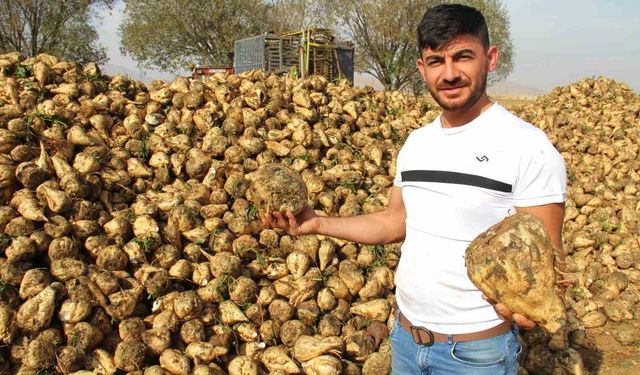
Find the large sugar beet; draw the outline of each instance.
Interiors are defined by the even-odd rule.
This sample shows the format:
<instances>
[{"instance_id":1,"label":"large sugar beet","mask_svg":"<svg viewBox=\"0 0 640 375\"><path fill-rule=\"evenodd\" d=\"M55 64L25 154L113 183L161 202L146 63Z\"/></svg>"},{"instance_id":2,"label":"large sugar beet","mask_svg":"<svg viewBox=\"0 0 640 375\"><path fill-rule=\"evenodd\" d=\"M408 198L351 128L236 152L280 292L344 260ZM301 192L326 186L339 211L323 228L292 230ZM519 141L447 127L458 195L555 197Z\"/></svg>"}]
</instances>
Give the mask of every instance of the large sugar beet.
<instances>
[{"instance_id":1,"label":"large sugar beet","mask_svg":"<svg viewBox=\"0 0 640 375\"><path fill-rule=\"evenodd\" d=\"M299 173L293 169L285 165L277 163L269 163L260 167L253 175L249 177L252 183L247 193L247 198L254 203L262 214L277 211L284 213L289 212L296 214L302 210L307 203L307 191L306 186Z\"/></svg>"},{"instance_id":2,"label":"large sugar beet","mask_svg":"<svg viewBox=\"0 0 640 375\"><path fill-rule=\"evenodd\" d=\"M532 215L519 213L503 220L474 239L466 250L465 262L470 279L486 296L505 305L512 311L521 314L538 323L549 332L554 333L561 329L566 321L564 301L556 292L556 277L554 265L554 253L553 246L542 223Z\"/></svg>"}]
</instances>

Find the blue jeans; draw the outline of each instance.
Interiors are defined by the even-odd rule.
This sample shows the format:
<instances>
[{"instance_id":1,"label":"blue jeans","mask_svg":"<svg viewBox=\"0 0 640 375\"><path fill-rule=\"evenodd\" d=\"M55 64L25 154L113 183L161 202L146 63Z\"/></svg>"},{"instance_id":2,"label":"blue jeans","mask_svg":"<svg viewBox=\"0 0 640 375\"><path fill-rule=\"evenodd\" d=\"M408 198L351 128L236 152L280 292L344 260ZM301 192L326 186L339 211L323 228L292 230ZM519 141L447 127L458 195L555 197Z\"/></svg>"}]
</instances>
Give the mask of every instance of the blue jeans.
<instances>
[{"instance_id":1,"label":"blue jeans","mask_svg":"<svg viewBox=\"0 0 640 375\"><path fill-rule=\"evenodd\" d=\"M502 335L482 340L459 342L449 340L449 342L436 342L431 346L420 345L415 343L410 333L400 326L397 318L390 334L392 350L392 375L399 375L464 375L516 375L518 367L517 358L521 348L518 338L518 329L515 325L512 330Z\"/></svg>"}]
</instances>

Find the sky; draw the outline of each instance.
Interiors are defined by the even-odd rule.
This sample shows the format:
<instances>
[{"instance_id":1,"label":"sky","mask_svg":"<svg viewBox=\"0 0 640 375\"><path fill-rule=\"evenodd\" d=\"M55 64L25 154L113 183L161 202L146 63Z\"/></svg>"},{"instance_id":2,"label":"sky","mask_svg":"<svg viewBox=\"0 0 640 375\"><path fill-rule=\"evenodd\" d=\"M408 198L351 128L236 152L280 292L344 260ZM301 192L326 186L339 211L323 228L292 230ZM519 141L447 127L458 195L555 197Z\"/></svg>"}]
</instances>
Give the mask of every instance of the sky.
<instances>
[{"instance_id":1,"label":"sky","mask_svg":"<svg viewBox=\"0 0 640 375\"><path fill-rule=\"evenodd\" d=\"M604 76L626 83L634 89L636 93L640 93L640 0L505 0L504 2L510 15L511 35L516 54L514 71L506 80L538 88L546 92L557 86L563 86L581 79L594 76Z\"/></svg>"},{"instance_id":2,"label":"sky","mask_svg":"<svg viewBox=\"0 0 640 375\"><path fill-rule=\"evenodd\" d=\"M532 89L541 93L547 92L558 86L564 86L583 78L603 76L628 84L636 93L640 93L640 0L503 0L510 17L510 33L515 51L514 70L505 80L512 87L522 89ZM103 45L107 47L110 61L104 68L107 74L121 73L146 82L155 79L172 80L174 74L139 69L136 62L120 53L119 46L118 26L122 17L123 3L119 2L102 20L97 27Z\"/></svg>"}]
</instances>

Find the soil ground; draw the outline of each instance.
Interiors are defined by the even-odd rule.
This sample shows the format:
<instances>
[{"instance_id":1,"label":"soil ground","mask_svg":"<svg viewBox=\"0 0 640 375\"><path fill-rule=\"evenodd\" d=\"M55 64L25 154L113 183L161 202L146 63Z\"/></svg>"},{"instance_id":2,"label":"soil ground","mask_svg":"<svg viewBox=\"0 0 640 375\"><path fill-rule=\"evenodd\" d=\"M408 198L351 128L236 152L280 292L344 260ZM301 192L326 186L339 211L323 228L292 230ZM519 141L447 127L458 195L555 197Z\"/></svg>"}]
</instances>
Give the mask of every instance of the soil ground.
<instances>
[{"instance_id":1,"label":"soil ground","mask_svg":"<svg viewBox=\"0 0 640 375\"><path fill-rule=\"evenodd\" d=\"M581 354L586 367L591 374L614 375L636 375L640 374L640 346L637 342L630 345L621 345L607 329L602 328L587 330L587 337L595 344L595 348L591 349L580 349ZM638 321L631 321L634 323L628 323L628 329L633 329L639 325Z\"/></svg>"}]
</instances>

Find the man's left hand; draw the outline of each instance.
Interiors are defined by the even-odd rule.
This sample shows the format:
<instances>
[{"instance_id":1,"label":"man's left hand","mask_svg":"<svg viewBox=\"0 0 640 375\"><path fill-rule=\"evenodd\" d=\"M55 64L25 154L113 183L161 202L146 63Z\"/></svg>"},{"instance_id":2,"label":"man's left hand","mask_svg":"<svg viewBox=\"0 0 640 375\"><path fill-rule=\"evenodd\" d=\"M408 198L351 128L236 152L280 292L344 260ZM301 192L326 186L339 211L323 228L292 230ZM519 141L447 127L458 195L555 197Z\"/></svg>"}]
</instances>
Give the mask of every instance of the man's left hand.
<instances>
[{"instance_id":1,"label":"man's left hand","mask_svg":"<svg viewBox=\"0 0 640 375\"><path fill-rule=\"evenodd\" d=\"M504 320L512 322L516 324L521 328L525 330L529 330L533 329L536 325L536 323L530 320L521 314L515 313L508 309L504 304L493 301L483 294L482 298L491 304L499 317Z\"/></svg>"}]
</instances>

